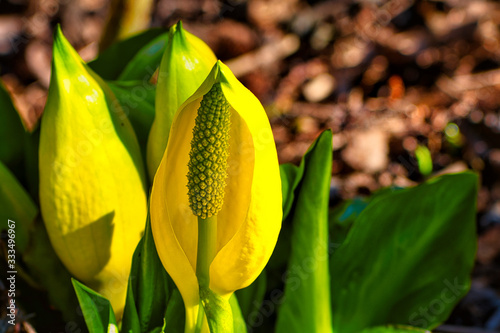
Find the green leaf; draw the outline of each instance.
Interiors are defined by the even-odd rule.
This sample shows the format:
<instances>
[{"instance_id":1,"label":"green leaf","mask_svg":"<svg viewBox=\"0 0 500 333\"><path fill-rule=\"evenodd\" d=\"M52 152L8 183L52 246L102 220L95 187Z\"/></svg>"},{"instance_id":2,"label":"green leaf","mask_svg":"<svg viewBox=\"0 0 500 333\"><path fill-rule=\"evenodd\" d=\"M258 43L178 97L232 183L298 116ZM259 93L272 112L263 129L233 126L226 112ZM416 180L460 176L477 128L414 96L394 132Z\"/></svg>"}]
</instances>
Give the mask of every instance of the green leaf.
<instances>
[{"instance_id":1,"label":"green leaf","mask_svg":"<svg viewBox=\"0 0 500 333\"><path fill-rule=\"evenodd\" d=\"M31 133L26 133L25 137L24 146L24 178L26 182L26 188L28 189L31 196L38 204L39 200L39 155L40 127L38 127Z\"/></svg>"},{"instance_id":2,"label":"green leaf","mask_svg":"<svg viewBox=\"0 0 500 333\"><path fill-rule=\"evenodd\" d=\"M382 193L370 201L369 205L359 214L344 242L332 255L330 263L332 283L332 311L335 332L348 333L358 332L368 327L387 324L407 324L429 329L434 328L446 319L455 305L468 291L470 284L470 274L474 261L476 245L475 216L475 205L477 193L477 175L470 173L463 173L435 178L417 187Z\"/></svg>"},{"instance_id":3,"label":"green leaf","mask_svg":"<svg viewBox=\"0 0 500 333\"><path fill-rule=\"evenodd\" d=\"M237 297L234 293L230 298L229 301L231 308L233 320L233 323L234 333L247 333L247 327L243 316L241 311Z\"/></svg>"},{"instance_id":4,"label":"green leaf","mask_svg":"<svg viewBox=\"0 0 500 333\"><path fill-rule=\"evenodd\" d=\"M26 131L23 122L11 100L10 96L0 80L0 118L0 161L12 171L22 185L26 187L34 200L38 202L38 148L39 128L33 129L31 133Z\"/></svg>"},{"instance_id":5,"label":"green leaf","mask_svg":"<svg viewBox=\"0 0 500 333\"><path fill-rule=\"evenodd\" d=\"M122 321L122 332L132 333L135 332L142 332L141 328L141 324L133 290L133 284L135 279L136 278L132 277L132 271L130 278L129 276L128 286L125 305L124 310ZM132 270L134 270L134 261L132 264ZM142 241L137 245L140 246Z\"/></svg>"},{"instance_id":6,"label":"green leaf","mask_svg":"<svg viewBox=\"0 0 500 333\"><path fill-rule=\"evenodd\" d=\"M301 166L304 170L304 174L299 186L290 216L293 226L290 257L285 285L284 302L278 312L276 333L307 332L332 332L330 290L330 281L328 263L328 211L332 158L332 131L325 131L314 143L302 161Z\"/></svg>"},{"instance_id":7,"label":"green leaf","mask_svg":"<svg viewBox=\"0 0 500 333\"><path fill-rule=\"evenodd\" d=\"M155 112L155 86L145 81L108 81L107 83L115 95L121 106L131 123L135 132L144 158L146 153L146 147L149 134L154 118Z\"/></svg>"},{"instance_id":8,"label":"green leaf","mask_svg":"<svg viewBox=\"0 0 500 333\"><path fill-rule=\"evenodd\" d=\"M16 249L20 254L24 253L29 241L29 231L30 227L38 213L38 209L26 191L6 166L1 161L0 164L0 230L9 230L8 221L10 220L15 222L10 224L14 226L15 236L15 243Z\"/></svg>"},{"instance_id":9,"label":"green leaf","mask_svg":"<svg viewBox=\"0 0 500 333\"><path fill-rule=\"evenodd\" d=\"M330 252L332 252L339 247L344 241L352 227L355 221L360 214L368 205L372 201L382 195L400 190L402 188L394 187L387 188L384 188L377 191L367 198L362 198L358 197L353 199L344 201L329 212L329 222Z\"/></svg>"},{"instance_id":10,"label":"green leaf","mask_svg":"<svg viewBox=\"0 0 500 333\"><path fill-rule=\"evenodd\" d=\"M301 168L289 163L280 165L280 173L282 184L282 192L283 220L286 219L292 207L295 197L294 193L296 188L300 182L302 178L304 172L304 168L301 163Z\"/></svg>"},{"instance_id":11,"label":"green leaf","mask_svg":"<svg viewBox=\"0 0 500 333\"><path fill-rule=\"evenodd\" d=\"M164 331L170 333L183 333L185 325L185 309L182 297L178 289L173 289L168 300L164 323Z\"/></svg>"},{"instance_id":12,"label":"green leaf","mask_svg":"<svg viewBox=\"0 0 500 333\"><path fill-rule=\"evenodd\" d=\"M140 241L133 255L132 264L127 293L127 300L124 311L122 331L135 333L144 332L149 332L154 329L162 327L165 313L170 292L168 284L170 279L162 265L156 250L151 230L149 217L148 215L144 235Z\"/></svg>"},{"instance_id":13,"label":"green leaf","mask_svg":"<svg viewBox=\"0 0 500 333\"><path fill-rule=\"evenodd\" d=\"M211 333L220 333L233 332L233 324L232 311L231 307L230 302L212 291L208 288L200 287L200 298L207 320L209 328Z\"/></svg>"},{"instance_id":14,"label":"green leaf","mask_svg":"<svg viewBox=\"0 0 500 333\"><path fill-rule=\"evenodd\" d=\"M141 49L161 34L165 33L165 29L151 29L132 37L116 43L112 45L104 51L94 60L88 64L91 68L101 76L104 80L116 80L127 65Z\"/></svg>"},{"instance_id":15,"label":"green leaf","mask_svg":"<svg viewBox=\"0 0 500 333\"><path fill-rule=\"evenodd\" d=\"M252 284L245 288L237 291L235 293L238 299L239 307L243 317L248 322L252 314L252 313L260 311L259 310L265 295L267 283L267 277L265 269L259 276Z\"/></svg>"},{"instance_id":16,"label":"green leaf","mask_svg":"<svg viewBox=\"0 0 500 333\"><path fill-rule=\"evenodd\" d=\"M283 226L280 233L276 248L266 268L271 270L275 273L281 274L282 267L286 265L289 257L291 236L291 228L286 227L290 221L289 215L292 210L297 194L297 189L301 183L305 170L305 161L311 153L315 146L316 142L307 150L301 163L298 167L290 163L280 165L280 173L282 188ZM272 285L269 287L273 288L275 286Z\"/></svg>"},{"instance_id":17,"label":"green leaf","mask_svg":"<svg viewBox=\"0 0 500 333\"><path fill-rule=\"evenodd\" d=\"M127 64L119 76L117 80L140 80L147 83L153 74L159 66L160 62L168 41L169 36L168 31L160 35L141 48L137 53Z\"/></svg>"},{"instance_id":18,"label":"green leaf","mask_svg":"<svg viewBox=\"0 0 500 333\"><path fill-rule=\"evenodd\" d=\"M82 284L73 278L72 281L73 285L81 307L84 318L90 333L118 332L115 318L113 310L109 301L105 298L91 289Z\"/></svg>"},{"instance_id":19,"label":"green leaf","mask_svg":"<svg viewBox=\"0 0 500 333\"><path fill-rule=\"evenodd\" d=\"M0 161L14 171L21 165L23 157L23 148L25 132L21 119L11 100L10 96L0 80Z\"/></svg>"},{"instance_id":20,"label":"green leaf","mask_svg":"<svg viewBox=\"0 0 500 333\"><path fill-rule=\"evenodd\" d=\"M78 302L71 283L71 276L60 260L57 256L52 246L43 222L38 217L31 225L29 232L29 244L22 256L23 260L28 272L29 276L25 277L28 281L33 280L47 292L50 303L63 313L63 318L67 321L81 321L81 316L74 311L78 307Z\"/></svg>"},{"instance_id":21,"label":"green leaf","mask_svg":"<svg viewBox=\"0 0 500 333\"><path fill-rule=\"evenodd\" d=\"M394 326L393 325L390 325L386 326L379 326L366 329L361 332L364 333L409 333L407 332L414 333L430 333L430 331L425 330L413 327L407 326L398 325Z\"/></svg>"},{"instance_id":22,"label":"green leaf","mask_svg":"<svg viewBox=\"0 0 500 333\"><path fill-rule=\"evenodd\" d=\"M355 220L368 204L368 200L358 198L345 201L329 212L329 223L330 227L329 230L331 247L338 248L343 242L347 236Z\"/></svg>"}]
</instances>

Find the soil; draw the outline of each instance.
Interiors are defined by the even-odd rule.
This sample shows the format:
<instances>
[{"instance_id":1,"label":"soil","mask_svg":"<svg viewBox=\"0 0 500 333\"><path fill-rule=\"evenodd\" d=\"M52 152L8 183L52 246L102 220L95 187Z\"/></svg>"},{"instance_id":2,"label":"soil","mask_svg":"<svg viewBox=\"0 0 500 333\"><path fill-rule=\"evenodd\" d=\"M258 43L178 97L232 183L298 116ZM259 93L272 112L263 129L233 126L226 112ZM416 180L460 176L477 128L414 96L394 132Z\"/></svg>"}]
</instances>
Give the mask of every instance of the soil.
<instances>
[{"instance_id":1,"label":"soil","mask_svg":"<svg viewBox=\"0 0 500 333\"><path fill-rule=\"evenodd\" d=\"M437 330L445 332L472 332L471 328L500 331L500 73L500 4L496 1L436 0L422 1L400 0L374 1L339 0L335 1L303 0L156 0L147 24L152 27L168 27L182 18L185 28L206 41L220 59L227 63L244 84L261 100L269 115L278 150L280 163L298 163L309 146L322 130L331 129L333 134L332 202L369 194L382 187L413 185L426 179L414 153L418 146L426 146L432 158L432 174L472 169L482 175L477 207L478 251L471 292L458 306L446 324ZM21 115L30 128L35 127L43 111L50 75L52 32L57 22L61 23L64 33L86 62L95 58L110 32L106 28L111 6L111 2L100 0L62 1L52 0L3 0L0 10L0 77L12 95Z\"/></svg>"}]
</instances>

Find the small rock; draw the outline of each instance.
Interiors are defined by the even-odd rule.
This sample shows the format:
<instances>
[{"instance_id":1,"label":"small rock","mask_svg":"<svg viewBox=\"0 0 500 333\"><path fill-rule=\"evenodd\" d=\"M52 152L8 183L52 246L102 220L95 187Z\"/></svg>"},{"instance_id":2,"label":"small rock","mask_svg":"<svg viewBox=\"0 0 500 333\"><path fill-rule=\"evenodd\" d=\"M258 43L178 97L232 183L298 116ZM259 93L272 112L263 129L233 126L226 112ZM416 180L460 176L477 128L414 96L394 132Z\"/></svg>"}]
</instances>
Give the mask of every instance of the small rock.
<instances>
[{"instance_id":1,"label":"small rock","mask_svg":"<svg viewBox=\"0 0 500 333\"><path fill-rule=\"evenodd\" d=\"M367 131L352 131L347 146L342 152L342 158L355 169L364 171L369 173L373 173L385 170L388 164L388 136L382 131L375 129Z\"/></svg>"},{"instance_id":2,"label":"small rock","mask_svg":"<svg viewBox=\"0 0 500 333\"><path fill-rule=\"evenodd\" d=\"M335 80L329 73L324 73L317 76L305 84L302 89L304 97L311 102L320 102L326 98L332 93L335 88L336 84Z\"/></svg>"},{"instance_id":3,"label":"small rock","mask_svg":"<svg viewBox=\"0 0 500 333\"><path fill-rule=\"evenodd\" d=\"M313 134L318 132L319 130L318 124L316 120L312 117L306 116L301 116L296 119L295 124L296 129L299 134Z\"/></svg>"}]
</instances>

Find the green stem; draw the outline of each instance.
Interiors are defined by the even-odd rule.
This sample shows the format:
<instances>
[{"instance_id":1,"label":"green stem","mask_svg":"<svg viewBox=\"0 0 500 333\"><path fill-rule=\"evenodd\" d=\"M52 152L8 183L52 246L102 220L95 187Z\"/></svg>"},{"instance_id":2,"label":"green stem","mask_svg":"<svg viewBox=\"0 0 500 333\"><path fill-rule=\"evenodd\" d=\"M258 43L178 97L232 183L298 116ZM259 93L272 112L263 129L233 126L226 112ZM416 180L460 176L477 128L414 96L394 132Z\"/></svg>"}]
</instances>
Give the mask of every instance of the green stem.
<instances>
[{"instance_id":1,"label":"green stem","mask_svg":"<svg viewBox=\"0 0 500 333\"><path fill-rule=\"evenodd\" d=\"M204 315L204 310L202 302L200 300L199 304L197 320L195 328L195 333L200 333L202 332Z\"/></svg>"},{"instance_id":2,"label":"green stem","mask_svg":"<svg viewBox=\"0 0 500 333\"><path fill-rule=\"evenodd\" d=\"M209 287L210 280L209 273L210 266L216 254L217 226L217 216L213 216L206 219L198 218L198 241L197 256L196 273L200 287Z\"/></svg>"},{"instance_id":3,"label":"green stem","mask_svg":"<svg viewBox=\"0 0 500 333\"><path fill-rule=\"evenodd\" d=\"M196 274L199 283L199 287L208 289L210 282L210 266L216 254L217 238L217 216L213 216L206 219L198 218L198 246L197 251ZM204 317L205 317L202 301L200 301L195 332L198 333L202 331Z\"/></svg>"}]
</instances>

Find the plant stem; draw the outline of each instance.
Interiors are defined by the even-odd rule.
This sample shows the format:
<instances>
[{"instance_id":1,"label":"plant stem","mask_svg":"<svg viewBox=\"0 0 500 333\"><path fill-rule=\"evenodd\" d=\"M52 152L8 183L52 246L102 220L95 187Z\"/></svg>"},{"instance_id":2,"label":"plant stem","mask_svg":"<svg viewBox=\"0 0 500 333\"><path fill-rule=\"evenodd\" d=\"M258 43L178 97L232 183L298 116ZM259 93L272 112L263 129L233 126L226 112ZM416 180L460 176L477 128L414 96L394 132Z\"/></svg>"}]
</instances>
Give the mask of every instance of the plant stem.
<instances>
[{"instance_id":1,"label":"plant stem","mask_svg":"<svg viewBox=\"0 0 500 333\"><path fill-rule=\"evenodd\" d=\"M216 252L217 230L217 216L213 216L206 219L198 218L198 243L197 254L196 273L200 287L204 287L208 288L210 280L209 273L210 266L215 256Z\"/></svg>"},{"instance_id":2,"label":"plant stem","mask_svg":"<svg viewBox=\"0 0 500 333\"><path fill-rule=\"evenodd\" d=\"M210 280L210 266L216 254L217 238L217 216L213 216L206 219L198 218L198 242L196 268L196 274L200 288L209 288ZM202 302L200 299L200 302L196 327L196 332L201 332L204 318L205 316Z\"/></svg>"},{"instance_id":3,"label":"plant stem","mask_svg":"<svg viewBox=\"0 0 500 333\"><path fill-rule=\"evenodd\" d=\"M199 304L197 320L195 328L195 333L201 333L202 331L203 325L203 321L205 314L204 315L204 310L202 302L200 300Z\"/></svg>"}]
</instances>

